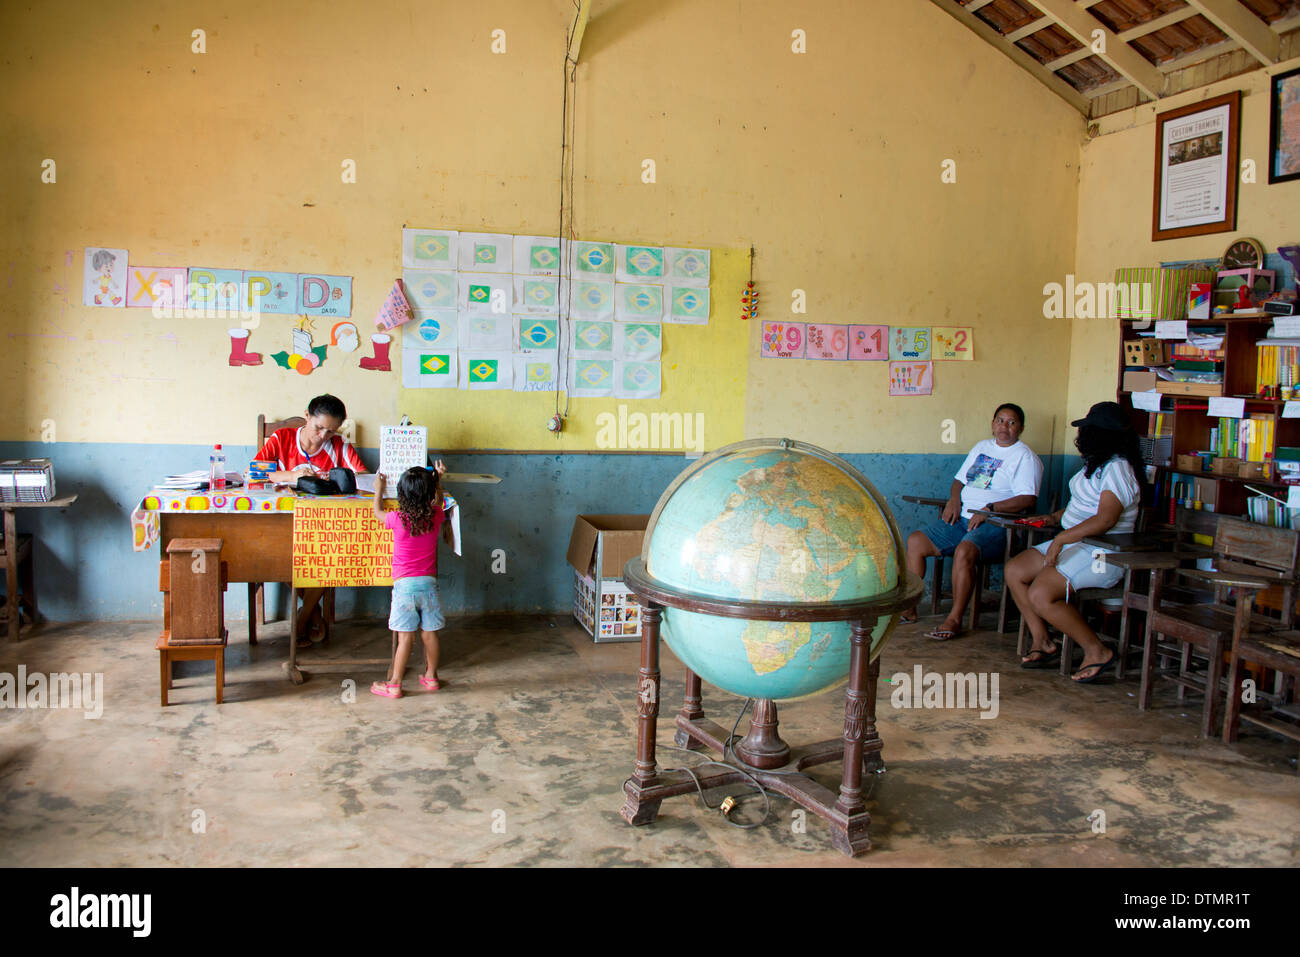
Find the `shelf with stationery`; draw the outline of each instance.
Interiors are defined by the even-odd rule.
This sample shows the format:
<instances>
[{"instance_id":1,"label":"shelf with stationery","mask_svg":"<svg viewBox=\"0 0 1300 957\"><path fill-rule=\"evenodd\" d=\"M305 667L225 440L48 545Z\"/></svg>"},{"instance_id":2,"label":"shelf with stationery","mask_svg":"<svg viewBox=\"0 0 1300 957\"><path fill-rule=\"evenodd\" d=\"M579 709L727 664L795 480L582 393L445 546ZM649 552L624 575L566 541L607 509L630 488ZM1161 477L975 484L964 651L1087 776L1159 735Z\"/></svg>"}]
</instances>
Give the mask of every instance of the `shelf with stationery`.
<instances>
[{"instance_id":1,"label":"shelf with stationery","mask_svg":"<svg viewBox=\"0 0 1300 957\"><path fill-rule=\"evenodd\" d=\"M1286 418L1282 387L1296 386L1300 400L1300 339L1269 339L1274 317L1260 311L1186 320L1187 340L1155 339L1152 323L1121 321L1119 401L1130 410L1134 426L1145 438L1142 451L1155 468L1152 505L1159 521L1167 508L1201 508L1272 524L1289 522L1289 513L1276 499L1286 500L1289 485L1281 481L1276 466L1279 452L1300 447L1300 418ZM1132 394L1158 392L1159 412L1134 408ZM1209 412L1212 400L1239 399L1230 415ZM1174 382L1162 377L1159 371L1193 381Z\"/></svg>"}]
</instances>

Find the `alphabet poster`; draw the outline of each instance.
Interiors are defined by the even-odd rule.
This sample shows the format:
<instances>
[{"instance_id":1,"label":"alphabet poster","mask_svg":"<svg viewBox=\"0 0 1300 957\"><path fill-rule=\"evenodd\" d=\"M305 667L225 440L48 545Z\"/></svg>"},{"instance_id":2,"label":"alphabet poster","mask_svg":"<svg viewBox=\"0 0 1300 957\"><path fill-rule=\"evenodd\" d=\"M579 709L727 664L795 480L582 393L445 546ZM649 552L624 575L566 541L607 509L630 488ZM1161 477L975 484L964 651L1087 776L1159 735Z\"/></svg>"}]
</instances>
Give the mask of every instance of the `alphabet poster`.
<instances>
[{"instance_id":1,"label":"alphabet poster","mask_svg":"<svg viewBox=\"0 0 1300 957\"><path fill-rule=\"evenodd\" d=\"M381 426L380 461L379 472L385 475L393 494L396 495L396 484L406 470L413 467L423 467L427 465L427 428L422 426L386 426Z\"/></svg>"}]
</instances>

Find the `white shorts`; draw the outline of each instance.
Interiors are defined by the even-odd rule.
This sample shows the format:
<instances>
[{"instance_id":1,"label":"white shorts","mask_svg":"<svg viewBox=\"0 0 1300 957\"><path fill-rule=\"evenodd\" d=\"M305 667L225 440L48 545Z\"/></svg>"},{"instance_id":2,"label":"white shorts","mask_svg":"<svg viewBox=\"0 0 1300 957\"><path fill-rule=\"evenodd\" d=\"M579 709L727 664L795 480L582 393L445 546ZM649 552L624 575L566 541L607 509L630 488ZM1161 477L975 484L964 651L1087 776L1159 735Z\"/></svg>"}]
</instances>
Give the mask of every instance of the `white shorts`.
<instances>
[{"instance_id":1,"label":"white shorts","mask_svg":"<svg viewBox=\"0 0 1300 957\"><path fill-rule=\"evenodd\" d=\"M1070 587L1076 590L1087 588L1112 588L1123 578L1123 568L1103 561L1108 551L1080 542L1066 545L1062 548L1055 568L1069 583ZM1032 547L1045 555L1052 541L1048 540Z\"/></svg>"}]
</instances>

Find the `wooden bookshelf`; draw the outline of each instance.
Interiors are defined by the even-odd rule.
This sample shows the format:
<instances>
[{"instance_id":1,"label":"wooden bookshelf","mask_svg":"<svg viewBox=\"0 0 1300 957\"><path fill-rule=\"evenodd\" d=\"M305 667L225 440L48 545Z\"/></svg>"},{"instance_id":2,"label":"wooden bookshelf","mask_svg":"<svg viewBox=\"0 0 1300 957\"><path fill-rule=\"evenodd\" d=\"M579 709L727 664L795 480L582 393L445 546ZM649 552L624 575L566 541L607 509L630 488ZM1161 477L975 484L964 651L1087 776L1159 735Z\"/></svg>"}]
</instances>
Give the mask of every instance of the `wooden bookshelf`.
<instances>
[{"instance_id":1,"label":"wooden bookshelf","mask_svg":"<svg viewBox=\"0 0 1300 957\"><path fill-rule=\"evenodd\" d=\"M1244 417L1267 415L1272 423L1272 440L1263 448L1275 463L1278 446L1300 446L1300 419L1282 419L1283 400L1259 397L1256 392L1258 340L1266 338L1274 317L1262 312L1222 315L1208 319L1187 320L1188 331L1223 328L1223 382L1219 395L1244 399ZM1169 465L1157 467L1162 501L1152 503L1158 517L1168 506L1167 493L1174 480L1185 477L1216 483L1216 511L1221 514L1246 515L1247 484L1277 494L1288 487L1276 482L1276 476L1253 479L1176 468L1177 455L1211 450L1211 429L1219 427L1219 418L1208 416L1209 396L1163 393L1161 411L1173 421L1172 447ZM1134 321L1121 320L1117 400L1130 414L1132 423L1140 435L1148 435L1149 412L1133 408L1130 393L1124 391L1125 343L1141 337ZM1152 330L1154 326L1141 323L1144 332Z\"/></svg>"}]
</instances>

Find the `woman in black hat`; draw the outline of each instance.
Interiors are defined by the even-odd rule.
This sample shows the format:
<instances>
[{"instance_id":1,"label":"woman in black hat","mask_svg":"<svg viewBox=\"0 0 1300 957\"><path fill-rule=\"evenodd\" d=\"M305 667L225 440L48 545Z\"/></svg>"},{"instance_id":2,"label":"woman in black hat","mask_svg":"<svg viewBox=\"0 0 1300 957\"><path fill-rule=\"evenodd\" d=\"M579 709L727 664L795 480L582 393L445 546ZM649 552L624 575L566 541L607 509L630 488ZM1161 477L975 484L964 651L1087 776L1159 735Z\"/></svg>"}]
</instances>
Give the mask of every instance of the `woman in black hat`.
<instances>
[{"instance_id":1,"label":"woman in black hat","mask_svg":"<svg viewBox=\"0 0 1300 957\"><path fill-rule=\"evenodd\" d=\"M1050 516L1063 530L1053 539L1021 553L1006 564L1005 579L1033 637L1033 647L1022 660L1022 668L1052 667L1059 655L1059 646L1047 635L1049 623L1067 635L1084 650L1083 663L1072 679L1084 683L1092 682L1114 664L1115 653L1108 650L1068 599L1071 589L1113 587L1122 576L1122 568L1105 563L1103 550L1082 544L1084 537L1134 531L1145 482L1145 471L1136 434L1123 408L1113 401L1094 404L1085 418L1072 422L1078 429L1075 444L1085 465L1071 480L1069 505Z\"/></svg>"}]
</instances>

